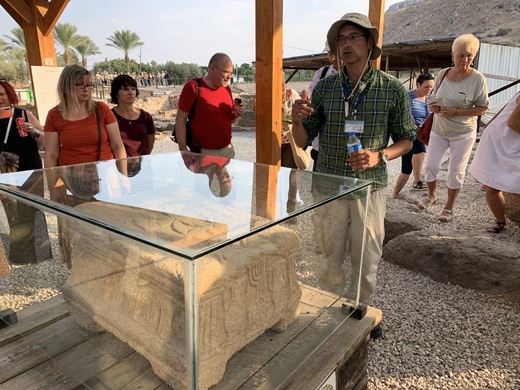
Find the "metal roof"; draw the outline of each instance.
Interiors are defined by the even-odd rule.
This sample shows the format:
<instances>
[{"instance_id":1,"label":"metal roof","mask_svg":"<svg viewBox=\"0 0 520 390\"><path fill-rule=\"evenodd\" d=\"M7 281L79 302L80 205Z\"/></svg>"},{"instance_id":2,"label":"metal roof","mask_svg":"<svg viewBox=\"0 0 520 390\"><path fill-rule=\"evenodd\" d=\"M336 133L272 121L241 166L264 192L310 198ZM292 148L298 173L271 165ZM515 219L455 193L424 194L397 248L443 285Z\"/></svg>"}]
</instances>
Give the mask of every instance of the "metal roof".
<instances>
[{"instance_id":1,"label":"metal roof","mask_svg":"<svg viewBox=\"0 0 520 390\"><path fill-rule=\"evenodd\" d=\"M425 70L433 68L443 68L451 65L451 51L453 40L457 37L438 38L422 40L388 43L383 44L380 69L391 71L401 71L414 69L421 69ZM283 68L297 70L316 70L329 64L327 53L323 53L287 58L283 58Z\"/></svg>"}]
</instances>

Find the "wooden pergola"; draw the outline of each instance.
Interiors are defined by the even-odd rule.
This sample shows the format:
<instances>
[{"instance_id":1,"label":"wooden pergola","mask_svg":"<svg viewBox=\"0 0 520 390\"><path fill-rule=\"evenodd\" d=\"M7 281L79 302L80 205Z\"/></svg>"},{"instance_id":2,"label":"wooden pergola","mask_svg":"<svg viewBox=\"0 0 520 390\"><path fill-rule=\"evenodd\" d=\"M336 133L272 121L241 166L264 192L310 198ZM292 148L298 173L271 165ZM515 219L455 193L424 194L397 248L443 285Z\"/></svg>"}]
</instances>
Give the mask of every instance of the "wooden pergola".
<instances>
[{"instance_id":1,"label":"wooden pergola","mask_svg":"<svg viewBox=\"0 0 520 390\"><path fill-rule=\"evenodd\" d=\"M256 0L256 97L257 105L256 122L257 126L256 147L257 162L273 165L280 165L281 131L281 117L280 112L282 93L282 64L283 0ZM57 66L53 35L52 30L68 4L70 0L0 0L2 6L24 31L29 66ZM383 32L385 0L370 0L369 9L369 17L373 25L378 27L379 31ZM377 68L380 64L380 59L373 62ZM382 34L379 35L379 46L382 42Z\"/></svg>"}]
</instances>

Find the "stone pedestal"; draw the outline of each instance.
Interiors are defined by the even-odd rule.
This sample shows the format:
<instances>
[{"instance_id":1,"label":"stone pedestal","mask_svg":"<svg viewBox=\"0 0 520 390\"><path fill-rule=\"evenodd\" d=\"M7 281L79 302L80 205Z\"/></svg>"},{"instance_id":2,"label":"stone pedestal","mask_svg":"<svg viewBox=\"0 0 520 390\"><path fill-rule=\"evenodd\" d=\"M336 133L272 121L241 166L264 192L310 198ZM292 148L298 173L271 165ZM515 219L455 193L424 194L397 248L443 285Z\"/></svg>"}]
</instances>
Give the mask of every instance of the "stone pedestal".
<instances>
[{"instance_id":1,"label":"stone pedestal","mask_svg":"<svg viewBox=\"0 0 520 390\"><path fill-rule=\"evenodd\" d=\"M504 196L506 201L506 214L509 218L518 222L520 222L520 194L517 194L504 192Z\"/></svg>"},{"instance_id":2,"label":"stone pedestal","mask_svg":"<svg viewBox=\"0 0 520 390\"><path fill-rule=\"evenodd\" d=\"M198 387L204 390L220 381L231 356L268 329L283 330L298 317L301 292L295 274L295 256L299 247L299 237L291 230L277 225L196 260L185 260L150 247L130 238L117 235L71 219L67 231L72 263L71 275L64 288L64 296L68 304L70 313L81 326L94 331L107 330L126 343L149 360L156 374L176 390L186 388L189 366L186 335L186 305L193 303L186 295L188 283L194 283L198 305L195 317L199 331L196 343L199 356ZM100 203L83 204L77 207L91 216L117 220L118 224L155 235L158 241L185 242L188 236L192 245L196 245L197 237L202 237L205 245L222 240L227 232L225 226L196 219ZM187 279L187 269L195 270L195 280Z\"/></svg>"}]
</instances>

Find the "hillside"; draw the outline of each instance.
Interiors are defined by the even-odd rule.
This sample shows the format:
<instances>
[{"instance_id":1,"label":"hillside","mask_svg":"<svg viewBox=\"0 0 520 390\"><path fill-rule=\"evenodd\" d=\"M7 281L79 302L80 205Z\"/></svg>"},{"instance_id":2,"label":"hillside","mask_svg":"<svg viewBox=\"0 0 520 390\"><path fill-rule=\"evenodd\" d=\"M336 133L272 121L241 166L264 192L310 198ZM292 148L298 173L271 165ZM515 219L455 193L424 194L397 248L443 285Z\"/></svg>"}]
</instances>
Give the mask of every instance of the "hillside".
<instances>
[{"instance_id":1,"label":"hillside","mask_svg":"<svg viewBox=\"0 0 520 390\"><path fill-rule=\"evenodd\" d=\"M471 33L481 37L488 37L488 42L516 45L520 45L520 30L517 23L520 19L520 2L516 0L479 0L475 1L465 0L425 0L393 11L388 10L385 14L384 33L383 37L384 43L456 36L466 33Z\"/></svg>"}]
</instances>

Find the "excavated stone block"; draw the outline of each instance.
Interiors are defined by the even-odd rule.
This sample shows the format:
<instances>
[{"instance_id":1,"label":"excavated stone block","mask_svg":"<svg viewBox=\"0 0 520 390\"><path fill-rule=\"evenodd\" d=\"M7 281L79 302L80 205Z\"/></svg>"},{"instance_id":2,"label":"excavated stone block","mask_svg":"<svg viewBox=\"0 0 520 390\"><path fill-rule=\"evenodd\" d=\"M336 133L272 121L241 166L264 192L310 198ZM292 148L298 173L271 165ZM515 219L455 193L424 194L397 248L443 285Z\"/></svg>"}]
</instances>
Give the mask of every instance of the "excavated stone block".
<instances>
[{"instance_id":1,"label":"excavated stone block","mask_svg":"<svg viewBox=\"0 0 520 390\"><path fill-rule=\"evenodd\" d=\"M199 355L199 389L206 389L220 381L231 356L268 329L282 331L298 317L301 291L296 279L295 258L299 245L299 238L292 230L279 226L263 231L194 261L182 259L131 240L76 221L69 221L68 235L70 239L72 268L70 277L64 287L64 294L71 316L82 326L92 331L108 330L149 360L155 373L176 390L185 388L189 362L187 347L192 339L186 328L187 306L193 302L192 297L186 296L190 282L196 288L195 299L198 312L196 318L199 329L197 348ZM206 245L226 238L226 226L193 218L117 206L97 202L77 206L90 215L97 215L112 219L123 225L152 232L158 241L167 240L178 245L196 245L199 238ZM190 271L194 277L189 279Z\"/></svg>"}]
</instances>

